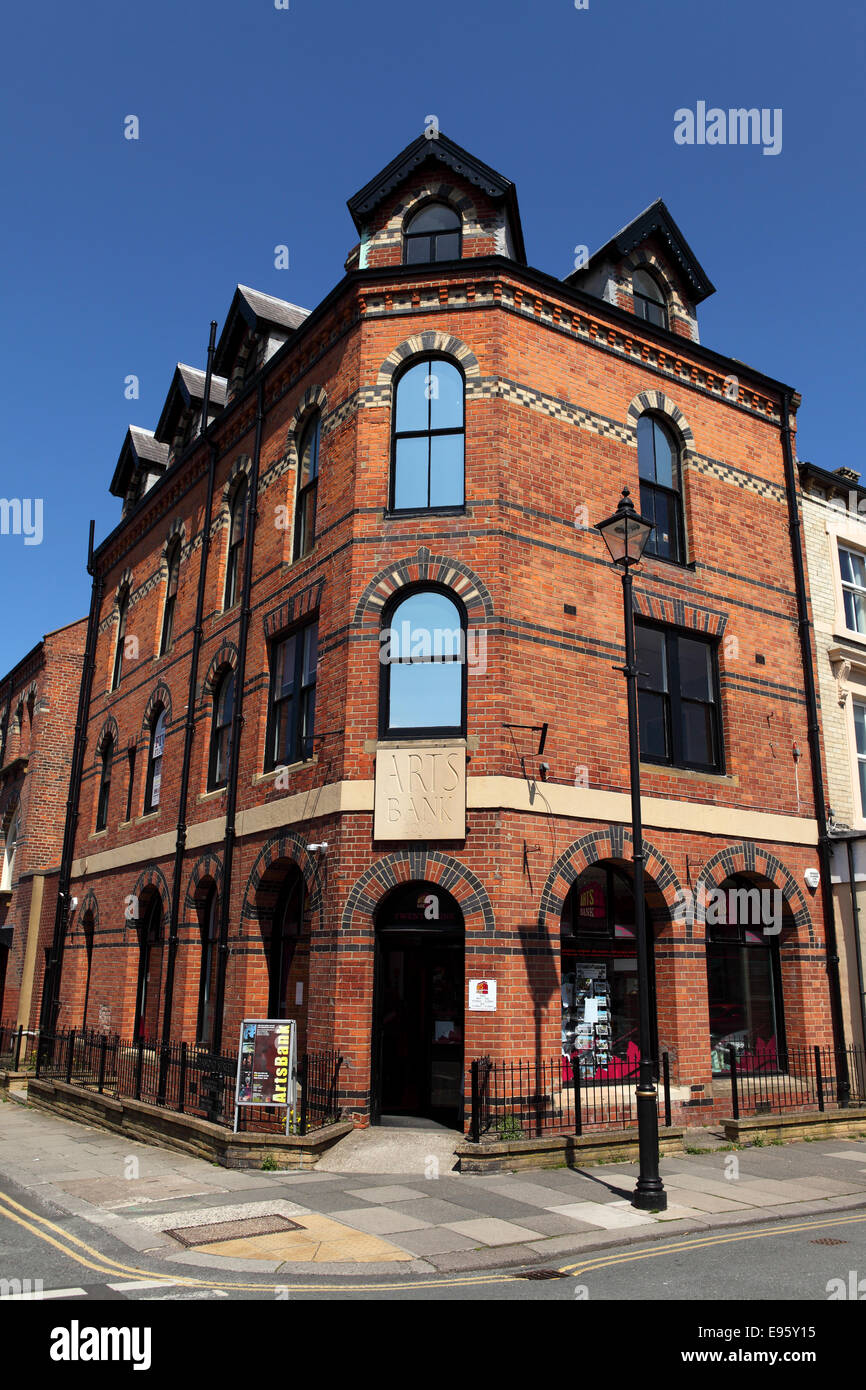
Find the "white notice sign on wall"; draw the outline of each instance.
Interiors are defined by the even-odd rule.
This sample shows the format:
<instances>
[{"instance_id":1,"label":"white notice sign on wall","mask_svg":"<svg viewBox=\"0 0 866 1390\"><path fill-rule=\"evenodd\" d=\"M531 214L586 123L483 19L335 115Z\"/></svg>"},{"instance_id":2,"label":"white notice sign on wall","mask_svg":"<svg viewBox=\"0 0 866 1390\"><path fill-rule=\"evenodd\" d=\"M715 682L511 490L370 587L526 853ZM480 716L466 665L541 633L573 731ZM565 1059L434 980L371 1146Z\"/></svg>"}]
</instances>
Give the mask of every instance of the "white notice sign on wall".
<instances>
[{"instance_id":1,"label":"white notice sign on wall","mask_svg":"<svg viewBox=\"0 0 866 1390\"><path fill-rule=\"evenodd\" d=\"M483 1011L492 1012L496 1010L497 988L497 980L489 979L469 979L469 1001L468 1006L470 1011Z\"/></svg>"}]
</instances>

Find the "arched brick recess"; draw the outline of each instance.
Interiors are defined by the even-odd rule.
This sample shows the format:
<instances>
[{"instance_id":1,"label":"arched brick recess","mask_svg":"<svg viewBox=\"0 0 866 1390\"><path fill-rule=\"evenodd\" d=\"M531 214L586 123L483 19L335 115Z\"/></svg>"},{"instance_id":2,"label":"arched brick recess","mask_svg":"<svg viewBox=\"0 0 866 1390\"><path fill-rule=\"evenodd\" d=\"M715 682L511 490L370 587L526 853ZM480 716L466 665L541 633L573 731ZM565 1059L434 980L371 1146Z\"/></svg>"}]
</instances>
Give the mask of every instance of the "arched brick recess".
<instances>
[{"instance_id":1,"label":"arched brick recess","mask_svg":"<svg viewBox=\"0 0 866 1390\"><path fill-rule=\"evenodd\" d=\"M119 732L117 723L113 716L109 716L102 725L95 745L94 764L99 764L106 741L109 736L113 739L115 754L118 750L119 738Z\"/></svg>"},{"instance_id":2,"label":"arched brick recess","mask_svg":"<svg viewBox=\"0 0 866 1390\"><path fill-rule=\"evenodd\" d=\"M360 597L353 618L353 628L373 619L377 621L385 604L394 593L409 584L426 581L437 582L453 590L465 604L469 624L492 618L494 610L490 592L476 573L466 564L446 556L432 555L426 547L420 547L416 555L392 562L371 580Z\"/></svg>"},{"instance_id":3,"label":"arched brick recess","mask_svg":"<svg viewBox=\"0 0 866 1390\"><path fill-rule=\"evenodd\" d=\"M189 877L184 902L184 916L194 913L198 898L200 885L206 880L212 880L216 886L217 892L221 891L222 881L222 861L218 856L209 853L201 856L196 862Z\"/></svg>"},{"instance_id":4,"label":"arched brick recess","mask_svg":"<svg viewBox=\"0 0 866 1390\"><path fill-rule=\"evenodd\" d=\"M459 361L468 383L481 378L481 371L477 358L467 344L450 334L437 330L428 330L405 340L390 352L379 369L376 381L377 387L390 386L395 372L404 361L415 355L434 352L452 357Z\"/></svg>"},{"instance_id":5,"label":"arched brick recess","mask_svg":"<svg viewBox=\"0 0 866 1390\"><path fill-rule=\"evenodd\" d=\"M305 841L295 832L284 830L275 834L266 842L255 861L246 884L241 912L241 918L249 923L258 922L258 911L255 898L263 877L270 866L280 860L287 860L298 866L304 878L306 891L306 910L310 912L320 912L322 903L322 886L317 862L309 852Z\"/></svg>"},{"instance_id":6,"label":"arched brick recess","mask_svg":"<svg viewBox=\"0 0 866 1390\"><path fill-rule=\"evenodd\" d=\"M633 398L628 407L627 414L629 420L636 428L639 417L647 411L654 412L664 417L680 436L686 450L691 451L695 450L695 442L692 430L683 412L660 390L649 390L640 393Z\"/></svg>"},{"instance_id":7,"label":"arched brick recess","mask_svg":"<svg viewBox=\"0 0 866 1390\"><path fill-rule=\"evenodd\" d=\"M136 881L133 891L135 897L140 900L147 888L154 888L160 897L163 915L163 930L167 923L170 912L170 895L167 883L163 873L157 865L148 865L141 873ZM128 923L136 928L140 927L140 921L132 921Z\"/></svg>"},{"instance_id":8,"label":"arched brick recess","mask_svg":"<svg viewBox=\"0 0 866 1390\"><path fill-rule=\"evenodd\" d=\"M142 722L142 732L149 730L155 709L159 704L165 709L167 722L170 726L172 715L172 706L170 690L164 682L159 682L151 694L146 705Z\"/></svg>"},{"instance_id":9,"label":"arched brick recess","mask_svg":"<svg viewBox=\"0 0 866 1390\"><path fill-rule=\"evenodd\" d=\"M227 477L222 489L221 504L217 519L218 524L228 525L230 516L231 505L242 474L249 480L251 469L251 457L246 454L241 454L230 467Z\"/></svg>"},{"instance_id":10,"label":"arched brick recess","mask_svg":"<svg viewBox=\"0 0 866 1390\"><path fill-rule=\"evenodd\" d=\"M494 912L487 893L480 879L461 862L444 853L419 849L396 851L378 860L358 879L349 892L341 918L341 932L354 935L369 936L373 933L373 917L382 898L395 887L413 881L424 881L436 884L450 893L459 904L467 931L483 931L490 936L494 930Z\"/></svg>"},{"instance_id":11,"label":"arched brick recess","mask_svg":"<svg viewBox=\"0 0 866 1390\"><path fill-rule=\"evenodd\" d=\"M217 675L224 667L229 667L233 670L237 670L238 652L235 644L229 641L223 641L210 664L200 689L199 699L202 704L213 690L214 682Z\"/></svg>"},{"instance_id":12,"label":"arched brick recess","mask_svg":"<svg viewBox=\"0 0 866 1390\"><path fill-rule=\"evenodd\" d=\"M807 902L793 874L775 854L750 841L744 841L719 851L704 865L698 877L698 884L702 883L706 891L719 887L724 880L736 873L762 875L781 891L790 908L796 929L806 928L810 946L816 946L812 917ZM701 916L700 904L696 903L695 918Z\"/></svg>"},{"instance_id":13,"label":"arched brick recess","mask_svg":"<svg viewBox=\"0 0 866 1390\"><path fill-rule=\"evenodd\" d=\"M94 932L99 928L99 909L98 900L93 890L91 888L82 899L77 910L77 919L79 924L83 922L89 913L92 917Z\"/></svg>"},{"instance_id":14,"label":"arched brick recess","mask_svg":"<svg viewBox=\"0 0 866 1390\"><path fill-rule=\"evenodd\" d=\"M600 861L630 859L632 840L631 832L623 826L614 825L602 830L593 831L574 841L559 857L553 866L542 891L538 922L540 930L556 938L560 929L562 911L570 888L584 870ZM668 910L672 911L677 902L677 895L682 891L679 879L668 861L652 844L644 839L645 875L648 880L647 888L661 895Z\"/></svg>"}]
</instances>

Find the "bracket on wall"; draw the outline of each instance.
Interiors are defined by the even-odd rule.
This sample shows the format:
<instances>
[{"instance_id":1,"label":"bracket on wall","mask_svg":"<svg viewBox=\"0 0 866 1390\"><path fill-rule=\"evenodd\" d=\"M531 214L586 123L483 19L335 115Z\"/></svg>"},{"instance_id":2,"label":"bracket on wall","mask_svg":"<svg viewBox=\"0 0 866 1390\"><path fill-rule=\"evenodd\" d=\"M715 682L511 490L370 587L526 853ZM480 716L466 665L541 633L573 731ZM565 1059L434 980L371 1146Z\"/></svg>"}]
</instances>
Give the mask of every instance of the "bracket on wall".
<instances>
[{"instance_id":1,"label":"bracket on wall","mask_svg":"<svg viewBox=\"0 0 866 1390\"><path fill-rule=\"evenodd\" d=\"M512 740L514 744L515 753L519 758L524 777L528 782L529 778L526 769L526 756L534 756L539 759L543 753L546 741L549 724L546 722L540 725L525 725L505 723L502 727L509 730L512 734ZM537 751L535 755L527 754L519 754L513 732L515 730L519 730L539 733L539 742Z\"/></svg>"}]
</instances>

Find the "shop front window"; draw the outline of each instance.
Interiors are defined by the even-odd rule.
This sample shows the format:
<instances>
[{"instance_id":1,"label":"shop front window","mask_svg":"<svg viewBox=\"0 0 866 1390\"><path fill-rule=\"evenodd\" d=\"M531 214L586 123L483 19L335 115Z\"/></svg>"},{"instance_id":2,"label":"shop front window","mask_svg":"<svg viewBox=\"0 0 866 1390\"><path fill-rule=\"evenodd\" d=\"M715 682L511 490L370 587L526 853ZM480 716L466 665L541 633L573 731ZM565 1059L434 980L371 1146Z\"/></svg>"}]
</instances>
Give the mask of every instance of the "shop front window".
<instances>
[{"instance_id":1,"label":"shop front window","mask_svg":"<svg viewBox=\"0 0 866 1390\"><path fill-rule=\"evenodd\" d=\"M568 1081L577 1065L582 1082L636 1077L639 1059L637 949L634 896L627 875L609 865L598 865L585 871L573 887L564 913L561 946L562 1047L564 1076ZM653 968L650 957L651 1017L655 1016Z\"/></svg>"},{"instance_id":2,"label":"shop front window","mask_svg":"<svg viewBox=\"0 0 866 1390\"><path fill-rule=\"evenodd\" d=\"M714 1074L729 1074L731 1048L740 1071L775 1072L784 1069L784 1040L777 923L772 917L772 890L760 890L752 884L730 884L724 885L720 908L711 915L723 920L707 920L706 948L712 1070Z\"/></svg>"}]
</instances>

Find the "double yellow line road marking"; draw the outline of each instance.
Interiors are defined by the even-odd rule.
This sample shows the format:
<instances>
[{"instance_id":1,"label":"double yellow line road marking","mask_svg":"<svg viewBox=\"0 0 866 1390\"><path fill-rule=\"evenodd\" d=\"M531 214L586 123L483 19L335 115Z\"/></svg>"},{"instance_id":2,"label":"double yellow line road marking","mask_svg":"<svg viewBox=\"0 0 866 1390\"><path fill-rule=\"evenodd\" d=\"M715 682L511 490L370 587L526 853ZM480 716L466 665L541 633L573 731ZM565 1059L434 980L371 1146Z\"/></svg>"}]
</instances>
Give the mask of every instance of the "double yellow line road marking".
<instances>
[{"instance_id":1,"label":"double yellow line road marking","mask_svg":"<svg viewBox=\"0 0 866 1390\"><path fill-rule=\"evenodd\" d=\"M0 1216L16 1224L84 1267L114 1280L146 1281L148 1287L166 1286L245 1291L263 1293L301 1293L402 1292L435 1288L455 1288L518 1282L518 1274L481 1272L415 1279L396 1279L389 1282L342 1282L338 1285L259 1281L253 1282L237 1281L230 1277L220 1280L210 1280L167 1271L144 1269L110 1258L56 1224L19 1203L4 1193L0 1193ZM765 1229L721 1234L702 1234L673 1241L653 1243L652 1247L609 1252L557 1267L557 1273L575 1279L590 1272L643 1260L769 1237L866 1222L865 1213L850 1215L835 1214L824 1220L805 1219L789 1223L775 1222Z\"/></svg>"}]
</instances>

